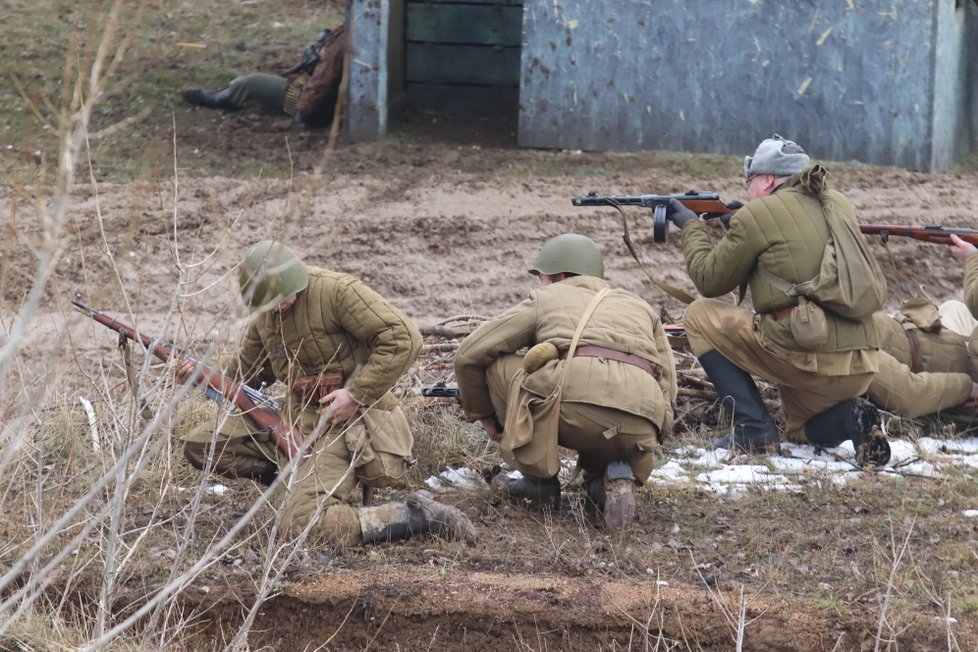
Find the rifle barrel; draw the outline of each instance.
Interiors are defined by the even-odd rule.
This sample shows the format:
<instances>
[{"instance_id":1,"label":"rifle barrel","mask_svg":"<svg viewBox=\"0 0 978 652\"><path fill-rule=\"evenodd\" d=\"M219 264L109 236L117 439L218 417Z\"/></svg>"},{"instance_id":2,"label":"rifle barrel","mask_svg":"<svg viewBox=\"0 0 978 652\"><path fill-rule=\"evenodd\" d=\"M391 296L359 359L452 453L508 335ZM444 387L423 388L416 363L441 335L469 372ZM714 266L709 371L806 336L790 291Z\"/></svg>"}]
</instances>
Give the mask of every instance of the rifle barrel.
<instances>
[{"instance_id":1,"label":"rifle barrel","mask_svg":"<svg viewBox=\"0 0 978 652\"><path fill-rule=\"evenodd\" d=\"M951 244L950 238L952 234L973 245L978 245L978 230L958 227L946 227L934 225L927 226L915 225L867 224L860 224L860 231L865 234L874 235L880 235L884 240L890 236L908 237L928 242L943 244Z\"/></svg>"},{"instance_id":2,"label":"rifle barrel","mask_svg":"<svg viewBox=\"0 0 978 652\"><path fill-rule=\"evenodd\" d=\"M232 401L244 412L249 412L249 406L239 404L238 395L244 395L246 404L249 399L252 407L260 406L275 413L279 410L278 403L245 384L237 382L223 374L212 369L192 356L183 353L183 357L197 365L199 373L209 397L216 400L215 394ZM72 301L73 306L87 316L110 329L131 340L139 342L149 351L161 360L168 361L175 352L180 352L173 345L150 337L140 333L133 328L87 305L78 297ZM291 440L291 433L287 432L273 436L280 449L291 457L298 452ZM281 422L286 429L288 424Z\"/></svg>"}]
</instances>

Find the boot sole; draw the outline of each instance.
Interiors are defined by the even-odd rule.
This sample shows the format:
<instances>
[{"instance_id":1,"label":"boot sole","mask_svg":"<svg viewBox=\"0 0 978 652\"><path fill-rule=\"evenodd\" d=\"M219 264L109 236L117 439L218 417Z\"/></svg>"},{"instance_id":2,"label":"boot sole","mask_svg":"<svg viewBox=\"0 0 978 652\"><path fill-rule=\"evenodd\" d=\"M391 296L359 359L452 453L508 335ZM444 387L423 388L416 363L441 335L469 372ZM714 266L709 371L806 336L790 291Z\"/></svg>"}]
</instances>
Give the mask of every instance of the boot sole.
<instances>
[{"instance_id":1,"label":"boot sole","mask_svg":"<svg viewBox=\"0 0 978 652\"><path fill-rule=\"evenodd\" d=\"M634 522L636 510L636 503L634 491L634 482L629 479L607 481L605 489L604 522L606 529L613 530Z\"/></svg>"},{"instance_id":2,"label":"boot sole","mask_svg":"<svg viewBox=\"0 0 978 652\"><path fill-rule=\"evenodd\" d=\"M861 467L871 467L873 468L885 466L891 459L891 448L886 438L874 427L867 440L860 445L856 452L856 464Z\"/></svg>"}]
</instances>

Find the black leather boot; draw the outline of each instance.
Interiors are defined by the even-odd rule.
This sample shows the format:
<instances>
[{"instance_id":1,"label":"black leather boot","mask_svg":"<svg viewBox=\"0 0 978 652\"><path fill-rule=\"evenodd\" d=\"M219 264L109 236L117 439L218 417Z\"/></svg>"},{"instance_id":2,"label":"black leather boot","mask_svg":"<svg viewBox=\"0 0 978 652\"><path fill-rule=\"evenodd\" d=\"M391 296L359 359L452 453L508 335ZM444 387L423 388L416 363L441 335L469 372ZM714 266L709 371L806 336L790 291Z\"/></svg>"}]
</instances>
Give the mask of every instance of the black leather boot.
<instances>
[{"instance_id":1,"label":"black leather boot","mask_svg":"<svg viewBox=\"0 0 978 652\"><path fill-rule=\"evenodd\" d=\"M241 108L232 101L230 89L226 88L216 91L210 91L194 86L186 86L182 89L181 94L185 101L194 105L212 109L237 110Z\"/></svg>"},{"instance_id":2,"label":"black leather boot","mask_svg":"<svg viewBox=\"0 0 978 652\"><path fill-rule=\"evenodd\" d=\"M809 419L804 428L806 436L817 448L833 448L850 439L856 452L856 463L860 466L882 466L889 462L891 454L889 443L880 430L881 420L877 408L871 403L862 399L848 399L828 410Z\"/></svg>"},{"instance_id":3,"label":"black leather boot","mask_svg":"<svg viewBox=\"0 0 978 652\"><path fill-rule=\"evenodd\" d=\"M618 529L634 521L636 508L635 490L635 479L630 465L624 461L616 461L609 464L605 473L603 485L604 494L602 508L605 528L609 530Z\"/></svg>"},{"instance_id":4,"label":"black leather boot","mask_svg":"<svg viewBox=\"0 0 978 652\"><path fill-rule=\"evenodd\" d=\"M452 539L463 539L472 544L475 540L475 530L468 518L458 508L440 503L432 499L426 492L418 491L410 494L404 502L397 502L371 507L361 507L356 510L361 526L363 543L385 542L404 539L423 534L433 534Z\"/></svg>"},{"instance_id":5,"label":"black leather boot","mask_svg":"<svg viewBox=\"0 0 978 652\"><path fill-rule=\"evenodd\" d=\"M751 375L735 365L715 350L708 352L698 359L719 394L723 407L733 414L733 432L713 441L715 447L741 450L749 452L764 452L776 448L780 438L777 425L766 409L759 391Z\"/></svg>"},{"instance_id":6,"label":"black leather boot","mask_svg":"<svg viewBox=\"0 0 978 652\"><path fill-rule=\"evenodd\" d=\"M539 510L558 509L560 503L561 489L557 476L547 478L528 475L523 475L523 477L516 479L509 477L502 478L502 488L504 496L511 501L524 503L530 508Z\"/></svg>"}]
</instances>

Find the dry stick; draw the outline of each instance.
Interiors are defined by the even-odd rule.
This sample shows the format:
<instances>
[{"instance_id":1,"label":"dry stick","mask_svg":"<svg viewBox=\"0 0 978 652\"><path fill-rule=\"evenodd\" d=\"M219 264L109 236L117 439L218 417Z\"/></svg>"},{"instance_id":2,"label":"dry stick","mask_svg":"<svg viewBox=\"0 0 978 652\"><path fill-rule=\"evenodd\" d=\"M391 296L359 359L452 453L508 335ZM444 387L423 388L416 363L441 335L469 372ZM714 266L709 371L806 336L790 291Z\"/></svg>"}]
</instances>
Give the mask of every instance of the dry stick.
<instances>
[{"instance_id":1,"label":"dry stick","mask_svg":"<svg viewBox=\"0 0 978 652\"><path fill-rule=\"evenodd\" d=\"M911 522L911 523L905 538L901 547L897 550L893 540L892 521L891 524L891 547L894 557L892 562L878 624L877 631L875 637L874 652L879 652L883 629L887 621L887 612L892 595L897 571L902 561L903 556L909 546L910 539L916 523L916 517Z\"/></svg>"},{"instance_id":2,"label":"dry stick","mask_svg":"<svg viewBox=\"0 0 978 652\"><path fill-rule=\"evenodd\" d=\"M384 627L391 614L401 599L400 593L395 599L385 616L372 637L365 646L363 650L371 650L373 643Z\"/></svg>"},{"instance_id":3,"label":"dry stick","mask_svg":"<svg viewBox=\"0 0 978 652\"><path fill-rule=\"evenodd\" d=\"M474 321L479 321L481 322L490 321L494 318L488 316L473 314L463 314L440 320L435 324L442 325L446 325L453 322Z\"/></svg>"},{"instance_id":4,"label":"dry stick","mask_svg":"<svg viewBox=\"0 0 978 652\"><path fill-rule=\"evenodd\" d=\"M328 493L321 497L315 511L299 535L292 543L294 544L291 552L284 560L280 569L270 578L266 572L259 594L229 647L233 648L247 634L273 586L278 582L319 520L323 512L328 506L328 501L353 470L359 458L359 452L351 457L350 463L344 473ZM316 442L329 427L327 414L324 413L311 434L305 440L301 448L305 450L312 442ZM371 409L373 405L365 407L356 419L348 423L336 436L344 437L347 430L363 418L363 414ZM281 509L277 514L273 526L273 535L281 520ZM295 478L293 472L287 491L292 489L292 482ZM274 536L269 537L269 548L273 546Z\"/></svg>"},{"instance_id":5,"label":"dry stick","mask_svg":"<svg viewBox=\"0 0 978 652\"><path fill-rule=\"evenodd\" d=\"M464 328L435 325L431 326L420 327L419 330L423 336L430 336L450 338L460 338L474 331L475 328L464 329Z\"/></svg>"},{"instance_id":6,"label":"dry stick","mask_svg":"<svg viewBox=\"0 0 978 652\"><path fill-rule=\"evenodd\" d=\"M62 234L74 181L76 157L87 134L92 110L100 92L102 81L101 71L118 28L122 2L117 0L111 8L96 55L93 59L87 88L83 88L80 73L71 93L65 84L65 111L62 115L61 147L51 212L38 203L43 242L37 253L38 263L31 288L0 352L0 386L4 383L9 373L14 355L19 348L29 324L32 320L64 246ZM77 502L73 509L59 520L57 526L39 535L38 541L0 580L0 589L4 588L22 571L26 564L34 562L41 548L49 543L84 505ZM78 49L72 49L66 59L64 79L71 80L75 69L73 56L78 57ZM31 590L35 582L28 582L0 606L0 610L7 608L18 598ZM34 596L28 601L21 604L18 615L34 600ZM1 627L5 631L14 619L9 617ZM96 486L107 486L106 475ZM124 49L124 43L115 54L118 59ZM93 490L88 493L84 504L94 496ZM43 578L39 578L38 584L45 584Z\"/></svg>"},{"instance_id":7,"label":"dry stick","mask_svg":"<svg viewBox=\"0 0 978 652\"><path fill-rule=\"evenodd\" d=\"M349 25L349 30L344 36L346 40L343 55L342 73L335 104L328 142L321 161L316 172L320 171L331 158L335 150L338 139L345 101L349 83L350 63L353 53L353 38L356 16L350 16Z\"/></svg>"},{"instance_id":8,"label":"dry stick","mask_svg":"<svg viewBox=\"0 0 978 652\"><path fill-rule=\"evenodd\" d=\"M313 652L317 652L320 650L326 649L329 644L339 633L358 604L358 599L354 599L349 610L334 633L325 641L319 646L314 649Z\"/></svg>"},{"instance_id":9,"label":"dry stick","mask_svg":"<svg viewBox=\"0 0 978 652\"><path fill-rule=\"evenodd\" d=\"M162 587L159 592L124 620L105 632L101 638L89 642L79 650L85 651L101 649L106 643L136 624L142 618L168 597L180 591L222 555L224 550L254 517L268 496L278 489L282 482L283 475L280 475L262 495L228 531L225 535L206 551L204 555L188 569ZM290 475L299 458L293 458L283 470L285 476ZM315 521L311 520L307 530ZM304 447L309 442L302 442ZM346 478L345 474L340 482Z\"/></svg>"},{"instance_id":10,"label":"dry stick","mask_svg":"<svg viewBox=\"0 0 978 652\"><path fill-rule=\"evenodd\" d=\"M740 604L736 620L733 614L722 598L719 589L715 589L704 579L691 549L689 552L691 561L701 581L720 610L725 620L734 632L734 641L738 644L737 651L742 650L743 642L743 636L747 626L760 618L764 613L764 611L747 622L746 618L746 608L749 601L745 600L743 593L743 585L740 586L741 592Z\"/></svg>"}]
</instances>

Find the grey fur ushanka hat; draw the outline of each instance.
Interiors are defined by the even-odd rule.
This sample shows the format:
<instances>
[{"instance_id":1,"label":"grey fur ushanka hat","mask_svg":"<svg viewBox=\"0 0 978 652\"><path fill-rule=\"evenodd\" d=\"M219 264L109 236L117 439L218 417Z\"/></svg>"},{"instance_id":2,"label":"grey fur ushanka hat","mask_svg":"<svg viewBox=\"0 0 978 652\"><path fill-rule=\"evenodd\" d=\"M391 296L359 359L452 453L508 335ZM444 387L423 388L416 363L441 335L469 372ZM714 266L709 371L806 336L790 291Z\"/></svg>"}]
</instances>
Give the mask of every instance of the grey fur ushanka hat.
<instances>
[{"instance_id":1,"label":"grey fur ushanka hat","mask_svg":"<svg viewBox=\"0 0 978 652\"><path fill-rule=\"evenodd\" d=\"M744 170L745 178L760 174L769 174L781 177L789 176L799 173L809 165L810 158L799 145L793 141L786 139L775 133L772 137L761 142L753 156L746 156L744 160Z\"/></svg>"}]
</instances>

